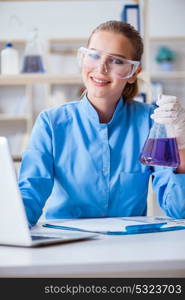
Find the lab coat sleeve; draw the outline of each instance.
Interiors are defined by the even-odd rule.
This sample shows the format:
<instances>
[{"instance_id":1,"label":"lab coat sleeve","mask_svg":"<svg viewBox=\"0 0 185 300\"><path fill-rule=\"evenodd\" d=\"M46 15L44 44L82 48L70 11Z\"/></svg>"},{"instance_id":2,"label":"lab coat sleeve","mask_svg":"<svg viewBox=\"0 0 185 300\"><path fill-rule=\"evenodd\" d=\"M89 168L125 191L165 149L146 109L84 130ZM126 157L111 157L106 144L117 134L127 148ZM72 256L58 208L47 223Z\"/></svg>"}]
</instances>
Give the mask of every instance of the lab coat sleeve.
<instances>
[{"instance_id":1,"label":"lab coat sleeve","mask_svg":"<svg viewBox=\"0 0 185 300\"><path fill-rule=\"evenodd\" d=\"M52 138L52 131L47 113L48 112L44 112L39 115L36 121L34 126L32 132L29 145L23 156L22 162L19 175L19 186L26 212L29 224L31 226L35 225L42 213L42 210L44 206L46 201L50 195L53 187L53 172L53 161Z\"/></svg>"},{"instance_id":2,"label":"lab coat sleeve","mask_svg":"<svg viewBox=\"0 0 185 300\"><path fill-rule=\"evenodd\" d=\"M156 194L159 205L166 215L173 218L185 218L185 174L176 174L172 169L156 167L153 173L153 188Z\"/></svg>"}]
</instances>

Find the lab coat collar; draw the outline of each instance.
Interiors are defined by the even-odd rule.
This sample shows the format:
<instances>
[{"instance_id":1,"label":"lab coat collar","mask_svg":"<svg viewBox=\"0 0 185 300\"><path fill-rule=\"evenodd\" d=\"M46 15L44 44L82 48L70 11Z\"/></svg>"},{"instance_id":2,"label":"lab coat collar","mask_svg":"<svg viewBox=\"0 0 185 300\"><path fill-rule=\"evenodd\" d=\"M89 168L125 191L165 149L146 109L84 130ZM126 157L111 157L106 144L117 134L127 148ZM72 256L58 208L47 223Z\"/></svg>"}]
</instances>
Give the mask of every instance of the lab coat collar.
<instances>
[{"instance_id":1,"label":"lab coat collar","mask_svg":"<svg viewBox=\"0 0 185 300\"><path fill-rule=\"evenodd\" d=\"M84 95L81 101L81 106L82 104L83 109L88 117L96 123L100 124L100 125L104 123L100 123L98 114L94 107L93 106L90 102L87 97L87 95ZM121 97L118 102L115 110L113 115L111 119L107 124L108 125L110 125L121 115L119 114L123 112L125 100Z\"/></svg>"}]
</instances>

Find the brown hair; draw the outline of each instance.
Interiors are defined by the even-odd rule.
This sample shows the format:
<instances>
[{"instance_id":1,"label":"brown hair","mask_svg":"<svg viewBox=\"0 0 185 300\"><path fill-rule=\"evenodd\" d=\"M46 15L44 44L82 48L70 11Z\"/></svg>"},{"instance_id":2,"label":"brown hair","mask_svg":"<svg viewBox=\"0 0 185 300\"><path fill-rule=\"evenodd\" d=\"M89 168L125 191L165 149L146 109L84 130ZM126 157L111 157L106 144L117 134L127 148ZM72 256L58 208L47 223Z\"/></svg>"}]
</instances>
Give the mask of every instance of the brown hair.
<instances>
[{"instance_id":1,"label":"brown hair","mask_svg":"<svg viewBox=\"0 0 185 300\"><path fill-rule=\"evenodd\" d=\"M133 55L132 59L137 61L141 61L141 59L143 52L143 42L141 37L139 33L133 26L128 23L120 21L112 20L101 24L93 30L88 40L87 46L88 46L91 40L92 35L97 32L100 31L108 31L123 35L129 39L133 47ZM138 93L138 84L137 77L134 83L127 83L123 90L122 95L126 101L132 100Z\"/></svg>"}]
</instances>

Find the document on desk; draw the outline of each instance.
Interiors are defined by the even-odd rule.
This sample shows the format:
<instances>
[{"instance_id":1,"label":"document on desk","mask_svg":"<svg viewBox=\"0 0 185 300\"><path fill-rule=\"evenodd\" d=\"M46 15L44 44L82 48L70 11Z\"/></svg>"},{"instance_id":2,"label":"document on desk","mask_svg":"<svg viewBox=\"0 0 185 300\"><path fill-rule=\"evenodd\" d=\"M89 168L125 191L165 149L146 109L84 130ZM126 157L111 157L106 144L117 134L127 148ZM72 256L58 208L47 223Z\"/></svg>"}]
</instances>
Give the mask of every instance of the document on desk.
<instances>
[{"instance_id":1,"label":"document on desk","mask_svg":"<svg viewBox=\"0 0 185 300\"><path fill-rule=\"evenodd\" d=\"M45 227L64 230L90 232L109 235L124 235L133 234L146 233L166 231L180 230L185 229L185 219L178 220L166 217L116 217L114 218L89 218L71 219L51 220L47 223L43 225Z\"/></svg>"}]
</instances>

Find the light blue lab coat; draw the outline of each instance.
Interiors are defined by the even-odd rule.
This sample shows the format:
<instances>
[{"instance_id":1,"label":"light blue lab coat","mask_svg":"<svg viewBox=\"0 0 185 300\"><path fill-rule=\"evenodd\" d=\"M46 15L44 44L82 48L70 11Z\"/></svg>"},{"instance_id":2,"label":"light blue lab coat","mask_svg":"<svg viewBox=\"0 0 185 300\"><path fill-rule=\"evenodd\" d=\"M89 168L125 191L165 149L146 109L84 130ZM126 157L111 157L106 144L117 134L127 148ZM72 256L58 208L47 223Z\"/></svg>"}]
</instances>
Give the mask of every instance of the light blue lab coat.
<instances>
[{"instance_id":1,"label":"light blue lab coat","mask_svg":"<svg viewBox=\"0 0 185 300\"><path fill-rule=\"evenodd\" d=\"M43 111L38 117L35 123L28 148L24 154L20 171L19 185L30 225L34 225L42 214L42 210L49 196L51 197L46 213L46 218L71 218L94 217L139 216L146 216L147 206L147 197L149 177L153 174L153 187L156 193L159 204L168 216L179 218L185 218L185 174L175 174L174 169L162 167L153 168L142 164L139 160L139 156L152 124L150 115L153 110L152 106L134 101L127 103L121 98L118 103L110 123L100 123L97 113L85 95L82 100L67 103L56 108Z\"/></svg>"}]
</instances>

